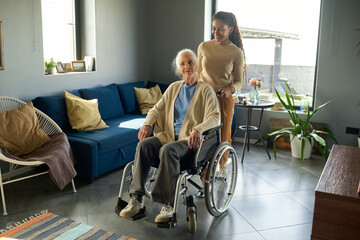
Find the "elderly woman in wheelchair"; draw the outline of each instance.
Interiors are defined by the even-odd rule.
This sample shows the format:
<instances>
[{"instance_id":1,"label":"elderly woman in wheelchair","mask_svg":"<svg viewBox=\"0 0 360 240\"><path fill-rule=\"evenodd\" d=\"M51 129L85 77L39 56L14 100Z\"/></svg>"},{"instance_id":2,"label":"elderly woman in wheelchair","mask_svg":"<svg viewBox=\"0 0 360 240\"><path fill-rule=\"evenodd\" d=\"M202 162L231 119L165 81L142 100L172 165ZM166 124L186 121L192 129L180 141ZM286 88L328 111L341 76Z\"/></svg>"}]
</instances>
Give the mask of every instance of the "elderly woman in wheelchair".
<instances>
[{"instance_id":1,"label":"elderly woman in wheelchair","mask_svg":"<svg viewBox=\"0 0 360 240\"><path fill-rule=\"evenodd\" d=\"M139 141L135 155L135 160L127 165L124 170L116 212L122 217L129 218L134 220L143 217L145 213L144 196L151 197L152 200L163 204L162 209L155 219L158 224L167 224L171 227L176 226L176 217L178 198L180 194L184 194L184 202L188 207L188 218L190 231L194 231L196 227L196 207L193 199L202 194L205 194L206 203L211 214L215 216L219 215L227 209L235 189L237 170L236 153L229 143L220 144L220 117L218 101L216 95L211 86L200 80L197 71L198 64L196 54L187 48L179 52L174 60L174 70L182 76L183 80L177 81L170 85L160 100L149 112L143 125L138 134ZM132 164L131 181L129 191L131 200L127 203L121 199L123 185L127 168ZM199 191L193 196L186 196L187 189L186 181L192 183ZM217 162L225 151L229 152L227 165L221 169ZM205 193L203 188L190 179L194 175L199 174L205 184ZM221 182L224 189L220 191L218 186ZM154 136L150 136L153 129ZM205 175L205 168L209 169ZM212 195L211 199L206 196ZM157 168L156 174L153 172Z\"/></svg>"}]
</instances>

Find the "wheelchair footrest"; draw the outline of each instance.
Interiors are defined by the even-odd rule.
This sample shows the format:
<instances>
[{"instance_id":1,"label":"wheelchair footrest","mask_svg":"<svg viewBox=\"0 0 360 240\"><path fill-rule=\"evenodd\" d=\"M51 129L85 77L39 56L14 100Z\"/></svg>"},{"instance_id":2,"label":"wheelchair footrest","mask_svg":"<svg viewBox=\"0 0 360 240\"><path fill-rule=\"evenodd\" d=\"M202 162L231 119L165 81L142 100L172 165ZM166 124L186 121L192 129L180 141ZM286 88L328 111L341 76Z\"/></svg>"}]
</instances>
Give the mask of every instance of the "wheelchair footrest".
<instances>
[{"instance_id":1,"label":"wheelchair footrest","mask_svg":"<svg viewBox=\"0 0 360 240\"><path fill-rule=\"evenodd\" d=\"M120 198L119 198L116 206L115 209L116 215L117 213L118 217L122 209L124 209L128 204L129 203L125 201ZM137 213L131 218L130 219L134 221L142 218L145 217L146 208L144 205L144 208L140 209L138 213Z\"/></svg>"},{"instance_id":2,"label":"wheelchair footrest","mask_svg":"<svg viewBox=\"0 0 360 240\"><path fill-rule=\"evenodd\" d=\"M129 203L125 201L120 198L118 198L117 204L115 208L115 211L118 216L123 208L124 209L127 205Z\"/></svg>"},{"instance_id":3,"label":"wheelchair footrest","mask_svg":"<svg viewBox=\"0 0 360 240\"><path fill-rule=\"evenodd\" d=\"M144 205L144 208L140 209L139 212L134 215L132 219L134 221L142 218L145 217L145 213L146 209Z\"/></svg>"},{"instance_id":4,"label":"wheelchair footrest","mask_svg":"<svg viewBox=\"0 0 360 240\"><path fill-rule=\"evenodd\" d=\"M169 229L176 227L177 223L177 219L178 215L175 213L173 213L173 215L171 219L169 221L160 223L156 223L158 228L171 228Z\"/></svg>"},{"instance_id":5,"label":"wheelchair footrest","mask_svg":"<svg viewBox=\"0 0 360 240\"><path fill-rule=\"evenodd\" d=\"M157 223L156 223L158 228L168 228L170 229L176 227L177 223L176 221L174 222L171 220L167 222Z\"/></svg>"}]
</instances>

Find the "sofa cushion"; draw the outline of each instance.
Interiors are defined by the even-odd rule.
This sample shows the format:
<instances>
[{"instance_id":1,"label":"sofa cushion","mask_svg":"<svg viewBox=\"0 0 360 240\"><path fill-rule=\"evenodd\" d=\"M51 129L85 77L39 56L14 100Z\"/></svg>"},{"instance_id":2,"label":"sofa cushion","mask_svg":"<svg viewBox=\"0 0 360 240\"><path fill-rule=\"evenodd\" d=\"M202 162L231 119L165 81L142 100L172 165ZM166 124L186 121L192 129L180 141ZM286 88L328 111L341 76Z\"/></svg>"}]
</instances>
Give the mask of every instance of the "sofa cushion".
<instances>
[{"instance_id":1,"label":"sofa cushion","mask_svg":"<svg viewBox=\"0 0 360 240\"><path fill-rule=\"evenodd\" d=\"M157 85L159 85L160 89L162 93L163 94L166 90L170 84L159 83L151 81L148 81L146 85L146 88L151 88Z\"/></svg>"},{"instance_id":2,"label":"sofa cushion","mask_svg":"<svg viewBox=\"0 0 360 240\"><path fill-rule=\"evenodd\" d=\"M81 89L74 89L76 90L66 91L78 97L81 97L80 90Z\"/></svg>"},{"instance_id":3,"label":"sofa cushion","mask_svg":"<svg viewBox=\"0 0 360 240\"><path fill-rule=\"evenodd\" d=\"M125 111L125 113L129 114L130 113L140 113L139 105L136 99L133 87L140 88L145 88L145 86L144 82L140 81L136 82L124 84L119 84L117 85L121 100L122 103Z\"/></svg>"},{"instance_id":4,"label":"sofa cushion","mask_svg":"<svg viewBox=\"0 0 360 240\"><path fill-rule=\"evenodd\" d=\"M88 100L93 99L98 99L99 109L101 116L103 120L109 119L123 115L124 115L124 111L122 105L119 94L116 84L110 84L110 85L103 87L92 88L80 89L80 91L81 97Z\"/></svg>"},{"instance_id":5,"label":"sofa cushion","mask_svg":"<svg viewBox=\"0 0 360 240\"><path fill-rule=\"evenodd\" d=\"M73 129L80 131L89 131L98 129L109 128L106 124L101 118L98 108L98 103L97 99L87 100L81 98L64 91L66 105L67 107L67 114L69 118L69 121Z\"/></svg>"},{"instance_id":6,"label":"sofa cushion","mask_svg":"<svg viewBox=\"0 0 360 240\"><path fill-rule=\"evenodd\" d=\"M143 88L138 88L134 87L134 89L137 101L139 104L141 113L143 114L147 114L148 113L150 109L152 109L155 104L161 99L162 95L161 91L158 85L156 85L156 86L149 89Z\"/></svg>"},{"instance_id":7,"label":"sofa cushion","mask_svg":"<svg viewBox=\"0 0 360 240\"><path fill-rule=\"evenodd\" d=\"M100 130L96 130L89 132L85 132L69 133L69 136L92 140L98 143L98 147L99 155L107 153L115 149L118 149L138 141L137 135L139 130L142 126L145 119L145 116L133 114L129 114L114 118L107 121L109 128Z\"/></svg>"},{"instance_id":8,"label":"sofa cushion","mask_svg":"<svg viewBox=\"0 0 360 240\"><path fill-rule=\"evenodd\" d=\"M43 97L38 97L32 100L34 107L35 107L46 114L47 115L58 124L59 127L65 132L66 132L71 130L71 126L68 119L66 105L64 97L60 96L41 96Z\"/></svg>"},{"instance_id":9,"label":"sofa cushion","mask_svg":"<svg viewBox=\"0 0 360 240\"><path fill-rule=\"evenodd\" d=\"M37 118L32 102L30 102L20 107L15 109L0 113L0 146L4 147L8 150L14 155L18 156L22 155L27 154L40 147L51 139L46 134L39 126L38 118Z\"/></svg>"}]
</instances>

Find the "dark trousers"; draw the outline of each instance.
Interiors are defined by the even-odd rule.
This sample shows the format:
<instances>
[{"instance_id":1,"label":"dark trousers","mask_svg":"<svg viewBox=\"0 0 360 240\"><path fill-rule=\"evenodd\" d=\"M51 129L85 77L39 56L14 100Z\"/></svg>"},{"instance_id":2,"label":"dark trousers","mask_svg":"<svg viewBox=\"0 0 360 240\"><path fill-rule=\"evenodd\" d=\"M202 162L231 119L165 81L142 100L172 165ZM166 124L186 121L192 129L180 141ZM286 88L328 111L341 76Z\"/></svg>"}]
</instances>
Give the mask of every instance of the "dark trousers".
<instances>
[{"instance_id":1,"label":"dark trousers","mask_svg":"<svg viewBox=\"0 0 360 240\"><path fill-rule=\"evenodd\" d=\"M149 137L139 142L137 146L135 157L133 179L131 183L129 193L143 195L145 194L144 185L148 175L151 166L158 168L152 192L152 200L160 203L173 205L175 194L177 180L181 170L189 167L194 160L195 152L193 149L189 149L187 140L176 141L162 145L156 137Z\"/></svg>"}]
</instances>

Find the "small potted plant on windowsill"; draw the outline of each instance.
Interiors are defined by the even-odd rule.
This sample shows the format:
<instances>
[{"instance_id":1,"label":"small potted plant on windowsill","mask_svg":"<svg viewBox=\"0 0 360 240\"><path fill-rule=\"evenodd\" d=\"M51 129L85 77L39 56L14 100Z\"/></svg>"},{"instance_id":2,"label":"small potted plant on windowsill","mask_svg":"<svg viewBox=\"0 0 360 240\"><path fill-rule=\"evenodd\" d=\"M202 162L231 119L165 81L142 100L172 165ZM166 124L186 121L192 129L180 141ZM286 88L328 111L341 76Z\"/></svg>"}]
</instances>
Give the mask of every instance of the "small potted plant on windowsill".
<instances>
[{"instance_id":1,"label":"small potted plant on windowsill","mask_svg":"<svg viewBox=\"0 0 360 240\"><path fill-rule=\"evenodd\" d=\"M49 58L51 59L49 61L45 61L45 65L47 74L54 74L56 71L56 64L53 58Z\"/></svg>"},{"instance_id":2,"label":"small potted plant on windowsill","mask_svg":"<svg viewBox=\"0 0 360 240\"><path fill-rule=\"evenodd\" d=\"M318 110L322 108L327 105L330 101L322 105L317 108L314 108L313 112L308 111L305 120L302 119L297 112L294 107L294 98L291 92L290 87L286 84L289 90L290 91L285 91L285 100L283 100L277 90L275 90L278 98L288 113L290 117L290 122L293 127L288 127L280 129L275 130L269 133L264 136L266 138L273 136L275 136L274 141L274 155L276 159L276 140L280 137L288 134L290 135L292 156L301 159L301 164L303 164L305 158L309 158L310 157L313 144L316 143L322 155L327 159L329 152L328 146L326 142L319 134L324 134L330 136L337 144L337 141L329 129L323 130L314 129L310 121L310 120ZM309 153L305 154L306 150Z\"/></svg>"}]
</instances>

